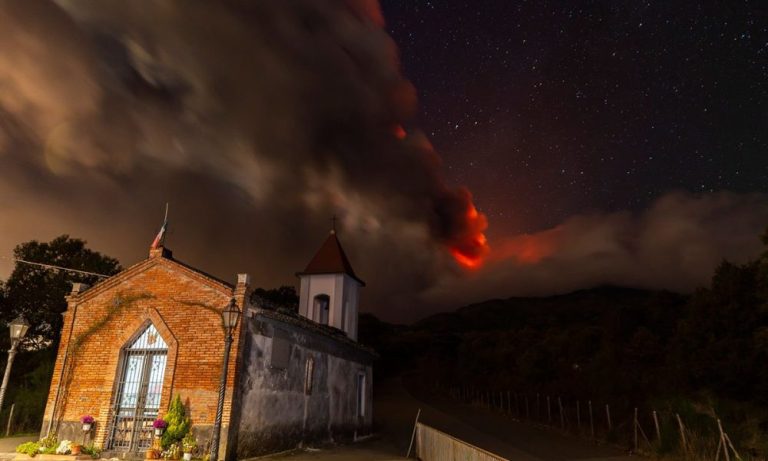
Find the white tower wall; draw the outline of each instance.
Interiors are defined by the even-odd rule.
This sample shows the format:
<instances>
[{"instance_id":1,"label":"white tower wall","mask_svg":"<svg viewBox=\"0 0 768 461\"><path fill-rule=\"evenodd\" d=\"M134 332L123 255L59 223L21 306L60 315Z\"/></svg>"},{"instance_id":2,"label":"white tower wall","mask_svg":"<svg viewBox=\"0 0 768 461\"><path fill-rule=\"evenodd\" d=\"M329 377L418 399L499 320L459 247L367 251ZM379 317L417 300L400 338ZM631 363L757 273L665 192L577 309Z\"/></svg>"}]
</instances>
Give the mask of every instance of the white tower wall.
<instances>
[{"instance_id":1,"label":"white tower wall","mask_svg":"<svg viewBox=\"0 0 768 461\"><path fill-rule=\"evenodd\" d=\"M343 331L353 340L357 340L358 310L360 282L345 274L306 274L300 276L300 292L299 311L300 315L319 323L324 323L315 308L315 298L319 295L328 295L329 301L328 324Z\"/></svg>"}]
</instances>

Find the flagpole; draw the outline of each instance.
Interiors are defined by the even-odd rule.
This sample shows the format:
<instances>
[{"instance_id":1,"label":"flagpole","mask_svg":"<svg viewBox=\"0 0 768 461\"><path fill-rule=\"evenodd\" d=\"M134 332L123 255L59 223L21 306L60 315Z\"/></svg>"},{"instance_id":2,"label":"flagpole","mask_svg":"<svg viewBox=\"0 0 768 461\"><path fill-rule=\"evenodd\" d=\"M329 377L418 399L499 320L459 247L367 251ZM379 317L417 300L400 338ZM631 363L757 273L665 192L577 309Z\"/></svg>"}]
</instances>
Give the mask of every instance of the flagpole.
<instances>
[{"instance_id":1,"label":"flagpole","mask_svg":"<svg viewBox=\"0 0 768 461\"><path fill-rule=\"evenodd\" d=\"M168 218L169 206L169 202L166 202L164 221L163 227L164 225L165 229L165 231L163 234L161 243L164 247L166 238L168 231L167 226Z\"/></svg>"}]
</instances>

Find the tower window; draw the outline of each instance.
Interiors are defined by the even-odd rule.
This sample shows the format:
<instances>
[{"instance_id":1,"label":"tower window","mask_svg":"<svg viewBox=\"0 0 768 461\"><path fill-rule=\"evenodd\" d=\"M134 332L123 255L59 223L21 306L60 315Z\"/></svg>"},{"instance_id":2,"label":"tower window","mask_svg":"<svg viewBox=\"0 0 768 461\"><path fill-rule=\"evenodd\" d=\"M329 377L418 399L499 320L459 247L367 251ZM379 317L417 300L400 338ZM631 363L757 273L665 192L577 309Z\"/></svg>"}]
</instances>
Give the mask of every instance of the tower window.
<instances>
[{"instance_id":1,"label":"tower window","mask_svg":"<svg viewBox=\"0 0 768 461\"><path fill-rule=\"evenodd\" d=\"M328 325L329 321L329 317L330 297L326 294L321 294L314 297L314 319L319 323L324 325Z\"/></svg>"}]
</instances>

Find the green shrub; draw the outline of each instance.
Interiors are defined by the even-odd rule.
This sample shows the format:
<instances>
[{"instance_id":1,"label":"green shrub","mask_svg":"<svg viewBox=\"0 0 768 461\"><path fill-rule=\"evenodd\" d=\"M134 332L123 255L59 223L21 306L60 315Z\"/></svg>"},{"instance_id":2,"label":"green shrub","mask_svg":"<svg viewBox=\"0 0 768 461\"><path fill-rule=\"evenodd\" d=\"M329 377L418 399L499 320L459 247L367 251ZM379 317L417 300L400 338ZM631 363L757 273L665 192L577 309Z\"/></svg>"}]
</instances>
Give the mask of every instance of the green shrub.
<instances>
[{"instance_id":1,"label":"green shrub","mask_svg":"<svg viewBox=\"0 0 768 461\"><path fill-rule=\"evenodd\" d=\"M95 447L92 443L91 445L82 447L81 451L85 454L90 455L92 458L97 459L100 457L101 451L100 449Z\"/></svg>"},{"instance_id":2,"label":"green shrub","mask_svg":"<svg viewBox=\"0 0 768 461\"><path fill-rule=\"evenodd\" d=\"M36 442L28 442L20 444L16 448L16 452L28 455L34 457L39 451L40 445Z\"/></svg>"},{"instance_id":3,"label":"green shrub","mask_svg":"<svg viewBox=\"0 0 768 461\"><path fill-rule=\"evenodd\" d=\"M161 441L161 446L164 450L168 450L172 445L176 444L180 446L183 439L189 431L191 427L191 420L186 414L186 410L179 395L176 395L170 406L168 413L162 418L169 424L162 436Z\"/></svg>"},{"instance_id":4,"label":"green shrub","mask_svg":"<svg viewBox=\"0 0 768 461\"><path fill-rule=\"evenodd\" d=\"M185 436L182 441L183 449L185 453L190 453L194 452L197 448L197 439L190 430Z\"/></svg>"},{"instance_id":5,"label":"green shrub","mask_svg":"<svg viewBox=\"0 0 768 461\"><path fill-rule=\"evenodd\" d=\"M51 434L46 437L42 439L38 442L39 446L47 450L48 449L53 448L54 452L58 445L58 440L56 434Z\"/></svg>"}]
</instances>

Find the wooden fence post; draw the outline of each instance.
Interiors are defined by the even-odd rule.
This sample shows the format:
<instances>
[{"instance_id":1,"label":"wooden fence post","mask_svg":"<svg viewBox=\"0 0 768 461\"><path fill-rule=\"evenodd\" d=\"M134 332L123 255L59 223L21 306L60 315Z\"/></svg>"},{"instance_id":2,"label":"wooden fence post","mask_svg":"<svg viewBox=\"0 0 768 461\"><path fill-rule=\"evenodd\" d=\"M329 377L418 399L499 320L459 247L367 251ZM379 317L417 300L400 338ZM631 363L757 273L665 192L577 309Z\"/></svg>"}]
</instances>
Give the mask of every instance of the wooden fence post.
<instances>
[{"instance_id":1,"label":"wooden fence post","mask_svg":"<svg viewBox=\"0 0 768 461\"><path fill-rule=\"evenodd\" d=\"M658 419L657 412L654 410L652 413L656 432L657 440L661 444L661 440L660 427Z\"/></svg>"},{"instance_id":2,"label":"wooden fence post","mask_svg":"<svg viewBox=\"0 0 768 461\"><path fill-rule=\"evenodd\" d=\"M638 409L636 406L634 409L634 417L633 421L634 431L634 446L635 454L638 453L639 449L638 438Z\"/></svg>"},{"instance_id":3,"label":"wooden fence post","mask_svg":"<svg viewBox=\"0 0 768 461\"><path fill-rule=\"evenodd\" d=\"M561 398L562 397L558 396L558 403L560 416L561 428L563 430L565 430L565 423L563 407L562 403Z\"/></svg>"},{"instance_id":4,"label":"wooden fence post","mask_svg":"<svg viewBox=\"0 0 768 461\"><path fill-rule=\"evenodd\" d=\"M541 419L540 404L540 394L538 393L536 393L536 419L539 420Z\"/></svg>"},{"instance_id":5,"label":"wooden fence post","mask_svg":"<svg viewBox=\"0 0 768 461\"><path fill-rule=\"evenodd\" d=\"M593 412L591 399L590 401L589 399L588 404L589 417L591 434L592 438L596 437L595 436L595 433L593 417Z\"/></svg>"},{"instance_id":6,"label":"wooden fence post","mask_svg":"<svg viewBox=\"0 0 768 461\"><path fill-rule=\"evenodd\" d=\"M687 445L684 426L680 417L677 413L675 415L677 420L680 432L682 448L685 453L687 450Z\"/></svg>"},{"instance_id":7,"label":"wooden fence post","mask_svg":"<svg viewBox=\"0 0 768 461\"><path fill-rule=\"evenodd\" d=\"M606 404L605 409L606 407L606 418L609 432L612 431L612 422L610 412L609 404Z\"/></svg>"},{"instance_id":8,"label":"wooden fence post","mask_svg":"<svg viewBox=\"0 0 768 461\"><path fill-rule=\"evenodd\" d=\"M547 409L548 421L551 425L552 420L551 409L550 400L550 396L547 396L546 399L547 405Z\"/></svg>"},{"instance_id":9,"label":"wooden fence post","mask_svg":"<svg viewBox=\"0 0 768 461\"><path fill-rule=\"evenodd\" d=\"M577 426L580 431L581 426L580 411L580 402L581 401L577 400L576 405L576 412Z\"/></svg>"},{"instance_id":10,"label":"wooden fence post","mask_svg":"<svg viewBox=\"0 0 768 461\"><path fill-rule=\"evenodd\" d=\"M528 395L526 392L525 397L525 401L526 417L529 421L530 419L530 413L529 404Z\"/></svg>"},{"instance_id":11,"label":"wooden fence post","mask_svg":"<svg viewBox=\"0 0 768 461\"><path fill-rule=\"evenodd\" d=\"M736 457L737 460L741 460L742 459L737 451L734 446L730 438L727 433L724 433L724 436L730 447L734 453Z\"/></svg>"},{"instance_id":12,"label":"wooden fence post","mask_svg":"<svg viewBox=\"0 0 768 461\"><path fill-rule=\"evenodd\" d=\"M720 443L722 444L723 448L723 453L724 451L726 461L730 461L730 455L728 447L726 441L725 435L722 426L721 421L718 417L717 422L717 423L720 435Z\"/></svg>"},{"instance_id":13,"label":"wooden fence post","mask_svg":"<svg viewBox=\"0 0 768 461\"><path fill-rule=\"evenodd\" d=\"M9 414L7 425L6 434L7 438L10 434L11 426L15 407L15 403L12 403Z\"/></svg>"},{"instance_id":14,"label":"wooden fence post","mask_svg":"<svg viewBox=\"0 0 768 461\"><path fill-rule=\"evenodd\" d=\"M518 417L520 417L520 410L518 398L518 393L514 393L515 411L515 415Z\"/></svg>"}]
</instances>

